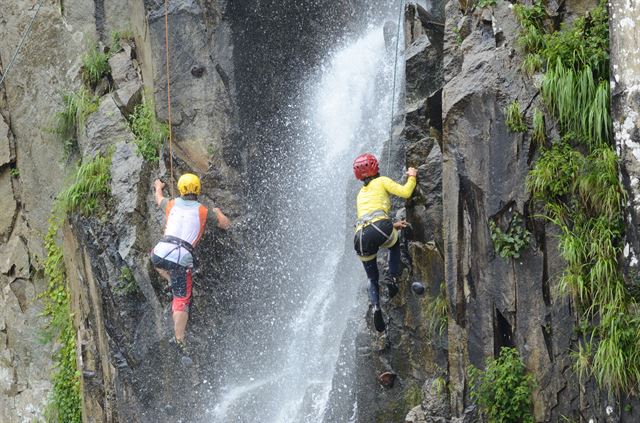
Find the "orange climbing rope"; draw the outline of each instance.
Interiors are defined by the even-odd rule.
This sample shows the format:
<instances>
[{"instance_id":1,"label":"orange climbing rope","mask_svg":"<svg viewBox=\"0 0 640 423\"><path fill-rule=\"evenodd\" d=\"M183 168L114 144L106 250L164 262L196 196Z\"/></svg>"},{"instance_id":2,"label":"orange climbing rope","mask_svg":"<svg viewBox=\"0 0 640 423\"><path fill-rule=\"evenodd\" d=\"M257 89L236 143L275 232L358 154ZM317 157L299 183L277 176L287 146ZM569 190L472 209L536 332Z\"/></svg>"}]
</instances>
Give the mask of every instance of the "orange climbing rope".
<instances>
[{"instance_id":1,"label":"orange climbing rope","mask_svg":"<svg viewBox=\"0 0 640 423\"><path fill-rule=\"evenodd\" d=\"M170 178L169 182L171 195L173 197L175 196L174 187L173 160L172 143L172 121L171 98L170 62L170 60L168 14L168 6L169 0L165 0L164 4L165 14L165 45L166 67L167 91L168 117L168 134L169 146Z\"/></svg>"}]
</instances>

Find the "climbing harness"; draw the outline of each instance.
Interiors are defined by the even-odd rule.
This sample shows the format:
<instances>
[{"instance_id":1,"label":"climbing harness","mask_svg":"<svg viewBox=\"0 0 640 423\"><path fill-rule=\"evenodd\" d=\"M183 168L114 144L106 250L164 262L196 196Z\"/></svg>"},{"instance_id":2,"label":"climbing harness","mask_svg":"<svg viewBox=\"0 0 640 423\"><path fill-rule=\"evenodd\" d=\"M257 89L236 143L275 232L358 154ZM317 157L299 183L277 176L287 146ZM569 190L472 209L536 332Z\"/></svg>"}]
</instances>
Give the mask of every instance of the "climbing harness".
<instances>
[{"instance_id":1,"label":"climbing harness","mask_svg":"<svg viewBox=\"0 0 640 423\"><path fill-rule=\"evenodd\" d=\"M356 221L356 227L363 225L359 231L359 236L360 254L364 256L363 244L362 237L363 239L364 228L368 226L372 226L373 228L384 236L388 243L392 238L393 232L388 235L372 222L375 218L380 217L388 218L387 213L381 210L377 210L370 213L364 215Z\"/></svg>"},{"instance_id":2,"label":"climbing harness","mask_svg":"<svg viewBox=\"0 0 640 423\"><path fill-rule=\"evenodd\" d=\"M372 212L371 212L364 215L356 221L355 226L357 227L362 225L363 226L367 225L369 223L374 219L378 217L388 217L386 213L382 210L377 210Z\"/></svg>"},{"instance_id":3,"label":"climbing harness","mask_svg":"<svg viewBox=\"0 0 640 423\"><path fill-rule=\"evenodd\" d=\"M170 186L171 196L175 197L174 186L173 157L172 146L172 120L171 97L170 63L169 38L168 9L168 4L169 0L165 0L164 6L165 12L165 45L166 67L167 91L168 117L168 129L169 151L170 173Z\"/></svg>"},{"instance_id":4,"label":"climbing harness","mask_svg":"<svg viewBox=\"0 0 640 423\"><path fill-rule=\"evenodd\" d=\"M0 86L2 85L9 71L15 62L20 51L23 45L26 40L32 29L33 24L45 0L40 0L37 8L35 13L30 22L27 29L23 35L23 36L7 67L2 74L0 81Z\"/></svg>"},{"instance_id":5,"label":"climbing harness","mask_svg":"<svg viewBox=\"0 0 640 423\"><path fill-rule=\"evenodd\" d=\"M391 107L390 126L389 133L389 142L387 162L387 174L389 174L390 168L391 150L393 139L393 123L395 110L395 106L396 96L395 98L396 90L397 68L398 57L399 39L400 35L401 23L402 16L405 8L405 4L404 0L400 0L400 9L398 17L396 38L395 55L394 65L393 82L392 98Z\"/></svg>"},{"instance_id":6,"label":"climbing harness","mask_svg":"<svg viewBox=\"0 0 640 423\"><path fill-rule=\"evenodd\" d=\"M192 267L197 269L198 265L196 256L194 253L194 249L193 245L186 241L174 236L169 235L165 235L158 241L175 245L175 247L165 254L161 259L165 259L171 254L178 249L178 264L180 261L180 247L184 248L191 254L193 262Z\"/></svg>"},{"instance_id":7,"label":"climbing harness","mask_svg":"<svg viewBox=\"0 0 640 423\"><path fill-rule=\"evenodd\" d=\"M194 253L194 249L193 245L186 241L174 236L170 235L165 235L161 238L160 242L164 242L173 244L177 246L178 247L182 247L186 249L189 253L193 255Z\"/></svg>"}]
</instances>

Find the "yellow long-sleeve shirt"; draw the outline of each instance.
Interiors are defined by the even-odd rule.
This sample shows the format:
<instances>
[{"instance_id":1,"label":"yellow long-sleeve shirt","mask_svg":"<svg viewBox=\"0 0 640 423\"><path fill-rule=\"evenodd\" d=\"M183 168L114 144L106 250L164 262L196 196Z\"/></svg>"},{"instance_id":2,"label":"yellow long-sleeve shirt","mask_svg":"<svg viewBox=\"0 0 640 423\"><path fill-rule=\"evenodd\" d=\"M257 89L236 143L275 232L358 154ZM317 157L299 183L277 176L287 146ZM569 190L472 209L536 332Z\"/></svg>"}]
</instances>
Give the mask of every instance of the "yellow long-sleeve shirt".
<instances>
[{"instance_id":1,"label":"yellow long-sleeve shirt","mask_svg":"<svg viewBox=\"0 0 640 423\"><path fill-rule=\"evenodd\" d=\"M409 177L404 185L399 184L386 176L381 176L374 179L367 185L362 187L357 196L357 217L359 219L366 215L374 212L380 210L388 214L391 207L390 194L407 199L412 195L416 185L416 178L412 176ZM385 217L379 217L372 220L375 221Z\"/></svg>"}]
</instances>

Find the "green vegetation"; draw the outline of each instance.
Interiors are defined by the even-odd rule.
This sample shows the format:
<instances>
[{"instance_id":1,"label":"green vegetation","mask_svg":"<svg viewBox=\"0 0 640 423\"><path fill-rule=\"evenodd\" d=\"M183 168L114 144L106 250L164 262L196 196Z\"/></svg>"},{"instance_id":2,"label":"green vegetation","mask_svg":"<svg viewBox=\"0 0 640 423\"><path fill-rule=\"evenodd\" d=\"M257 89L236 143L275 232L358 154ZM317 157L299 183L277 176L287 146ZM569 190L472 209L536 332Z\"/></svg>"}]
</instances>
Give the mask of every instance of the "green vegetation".
<instances>
[{"instance_id":1,"label":"green vegetation","mask_svg":"<svg viewBox=\"0 0 640 423\"><path fill-rule=\"evenodd\" d=\"M44 264L44 271L48 281L47 289L40 295L44 302L44 309L43 314L51 319L48 326L49 338L54 340L60 345L60 349L54 354L55 370L52 378L53 390L45 413L47 421L52 422L78 423L82 421L81 412L80 375L77 368L76 355L76 337L73 325L70 303L70 295L66 280L63 252L56 240L62 219L54 214L49 221L49 226L45 239L46 258Z\"/></svg>"},{"instance_id":2,"label":"green vegetation","mask_svg":"<svg viewBox=\"0 0 640 423\"><path fill-rule=\"evenodd\" d=\"M122 46L121 41L124 40L129 40L133 39L133 35L131 31L127 30L122 31L111 31L111 45L109 51L109 56L112 56L122 50Z\"/></svg>"},{"instance_id":3,"label":"green vegetation","mask_svg":"<svg viewBox=\"0 0 640 423\"><path fill-rule=\"evenodd\" d=\"M496 0L479 0L477 4L478 7L481 8L491 7L496 5Z\"/></svg>"},{"instance_id":4,"label":"green vegetation","mask_svg":"<svg viewBox=\"0 0 640 423\"><path fill-rule=\"evenodd\" d=\"M89 93L86 88L82 87L75 92L70 92L63 95L63 110L56 113L56 127L53 132L64 142L65 152L69 155L77 146L77 132L79 127L83 126L87 116L97 110L99 105L99 99Z\"/></svg>"},{"instance_id":5,"label":"green vegetation","mask_svg":"<svg viewBox=\"0 0 640 423\"><path fill-rule=\"evenodd\" d=\"M577 350L572 355L575 361L574 368L581 383L592 376L601 387L612 393L631 392L640 381L640 355L637 351L637 335L640 331L640 317L636 301L625 281L617 262L622 255L622 239L624 228L623 212L626 201L626 193L618 178L617 154L613 151L609 105L608 21L606 3L601 2L599 6L555 32L549 28L551 22L541 3L537 2L531 7L518 5L514 9L522 28L520 44L527 53L540 55L545 66L541 92L549 112L557 121L562 137L547 149L543 148L540 157L528 176L527 185L537 203L542 206L544 216L560 227L559 250L567 264L558 284L558 291L571 293L578 306L578 318L581 330ZM536 32L542 34L540 43L530 41Z\"/></svg>"},{"instance_id":6,"label":"green vegetation","mask_svg":"<svg viewBox=\"0 0 640 423\"><path fill-rule=\"evenodd\" d=\"M459 48L462 44L462 41L464 41L462 38L462 33L460 32L460 28L459 28L456 26L454 26L453 29L454 34L456 34L456 44Z\"/></svg>"},{"instance_id":7,"label":"green vegetation","mask_svg":"<svg viewBox=\"0 0 640 423\"><path fill-rule=\"evenodd\" d=\"M65 216L70 213L79 212L86 215L95 211L98 206L104 203L110 192L110 157L97 156L92 160L80 166L77 171L74 183L68 188L60 193L54 202L52 214L49 220L49 227L44 241L46 254L44 265L44 272L48 282L47 289L40 295L44 302L43 315L51 318L44 336L45 341L54 341L62 346L53 356L56 369L52 377L53 391L45 412L46 420L50 422L78 423L82 421L81 414L80 374L77 368L76 355L76 334L73 324L69 289L66 278L63 251L57 240L58 233ZM127 278L127 272L123 269L123 278ZM128 274L132 278L131 270L128 268Z\"/></svg>"},{"instance_id":8,"label":"green vegetation","mask_svg":"<svg viewBox=\"0 0 640 423\"><path fill-rule=\"evenodd\" d=\"M533 129L531 134L533 142L540 148L544 147L546 140L546 135L545 120L544 115L537 107L533 113Z\"/></svg>"},{"instance_id":9,"label":"green vegetation","mask_svg":"<svg viewBox=\"0 0 640 423\"><path fill-rule=\"evenodd\" d=\"M138 105L129 119L131 128L135 136L135 140L138 154L148 161L152 162L158 160L159 150L165 140L168 136L168 125L159 122L156 118L152 102L146 99L142 104Z\"/></svg>"},{"instance_id":10,"label":"green vegetation","mask_svg":"<svg viewBox=\"0 0 640 423\"><path fill-rule=\"evenodd\" d=\"M110 67L108 62L109 56L94 45L94 46L90 48L89 52L84 55L82 59L83 64L81 69L84 82L89 86L95 87L95 86L102 78L110 73Z\"/></svg>"},{"instance_id":11,"label":"green vegetation","mask_svg":"<svg viewBox=\"0 0 640 423\"><path fill-rule=\"evenodd\" d=\"M20 174L20 172L18 168L11 168L10 171L10 175L15 178L19 178Z\"/></svg>"},{"instance_id":12,"label":"green vegetation","mask_svg":"<svg viewBox=\"0 0 640 423\"><path fill-rule=\"evenodd\" d=\"M468 371L472 389L470 393L472 399L476 400L480 410L490 423L533 423L531 395L534 383L533 377L527 373L524 365L516 349L510 348L502 348L498 358L489 360L484 371L471 366Z\"/></svg>"},{"instance_id":13,"label":"green vegetation","mask_svg":"<svg viewBox=\"0 0 640 423\"><path fill-rule=\"evenodd\" d=\"M511 132L526 132L527 126L522 115L518 101L514 101L506 108L505 113L506 117L505 121L508 127Z\"/></svg>"},{"instance_id":14,"label":"green vegetation","mask_svg":"<svg viewBox=\"0 0 640 423\"><path fill-rule=\"evenodd\" d=\"M505 233L492 219L488 222L495 251L503 258L520 258L520 253L528 244L530 240L530 233L525 226L521 215L516 213L513 216Z\"/></svg>"},{"instance_id":15,"label":"green vegetation","mask_svg":"<svg viewBox=\"0 0 640 423\"><path fill-rule=\"evenodd\" d=\"M84 215L89 215L96 211L99 206L104 206L110 194L110 171L111 159L110 154L104 157L98 155L93 159L79 166L73 184L58 195L60 206L65 213L78 212Z\"/></svg>"},{"instance_id":16,"label":"green vegetation","mask_svg":"<svg viewBox=\"0 0 640 423\"><path fill-rule=\"evenodd\" d=\"M428 328L429 332L441 336L446 332L448 321L448 304L446 292L446 286L443 280L440 284L440 289L438 295L433 298L426 296L423 299L423 317L428 323Z\"/></svg>"},{"instance_id":17,"label":"green vegetation","mask_svg":"<svg viewBox=\"0 0 640 423\"><path fill-rule=\"evenodd\" d=\"M444 395L447 390L447 381L444 377L440 376L438 376L433 380L432 384L432 388L434 388L438 394L442 395L443 393Z\"/></svg>"},{"instance_id":18,"label":"green vegetation","mask_svg":"<svg viewBox=\"0 0 640 423\"><path fill-rule=\"evenodd\" d=\"M548 68L543 80L541 91L547 107L555 116L563 132L574 132L580 141L587 144L591 148L608 144L612 126L609 108L609 80L603 80L596 83L593 70L588 66L578 70L568 67L558 58L554 66Z\"/></svg>"},{"instance_id":19,"label":"green vegetation","mask_svg":"<svg viewBox=\"0 0 640 423\"><path fill-rule=\"evenodd\" d=\"M543 60L540 54L534 53L529 53L525 58L522 65L522 71L526 74L530 76L541 70L543 66Z\"/></svg>"},{"instance_id":20,"label":"green vegetation","mask_svg":"<svg viewBox=\"0 0 640 423\"><path fill-rule=\"evenodd\" d=\"M132 294L137 292L138 288L132 271L130 267L124 265L121 269L118 285L114 288L114 292L118 295L123 296Z\"/></svg>"}]
</instances>

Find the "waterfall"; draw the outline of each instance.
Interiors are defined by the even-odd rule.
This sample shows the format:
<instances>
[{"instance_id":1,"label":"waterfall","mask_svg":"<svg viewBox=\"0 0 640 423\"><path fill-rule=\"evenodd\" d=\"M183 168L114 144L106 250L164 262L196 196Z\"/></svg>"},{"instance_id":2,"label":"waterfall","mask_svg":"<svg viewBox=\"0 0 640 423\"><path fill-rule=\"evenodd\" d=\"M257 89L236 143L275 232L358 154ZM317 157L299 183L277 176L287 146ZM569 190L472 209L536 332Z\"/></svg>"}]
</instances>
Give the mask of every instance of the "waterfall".
<instances>
[{"instance_id":1,"label":"waterfall","mask_svg":"<svg viewBox=\"0 0 640 423\"><path fill-rule=\"evenodd\" d=\"M388 137L391 111L394 54L385 44L382 25L366 28L362 36L335 49L306 83L298 104L290 104L282 118L290 130L288 135L292 148L274 167L283 171L272 176L272 183L279 187L266 194L278 199L279 209L273 212L279 216L283 232L278 233L272 249L264 252L263 261L277 267L277 281L269 282L270 288L283 295L273 294L268 328L269 336L265 337L264 348L239 354L234 366L235 374L226 373L224 384L213 397L202 421L283 423L288 422L322 422L328 408L331 390L349 387L333 387L334 374L339 366L340 345L347 325L356 313L363 314L366 302L364 273L350 245L354 215L354 181L351 160L365 150L381 155L383 144ZM349 265L339 266L343 259Z\"/></svg>"}]
</instances>

